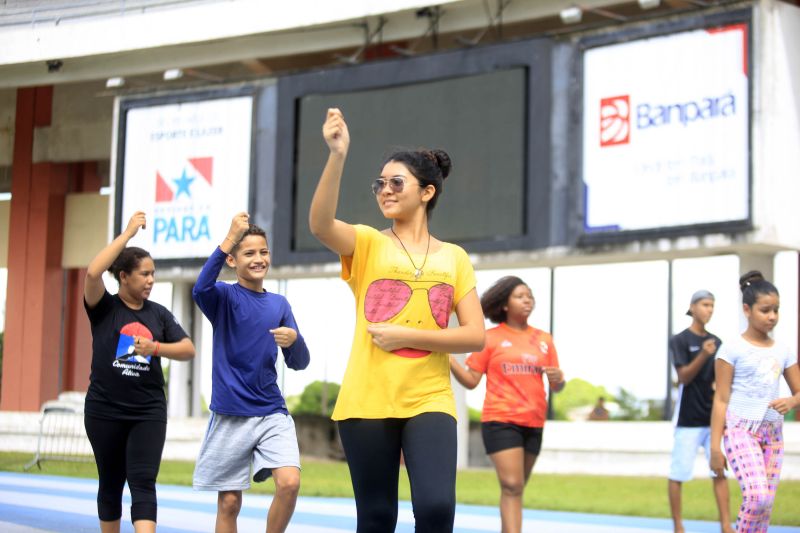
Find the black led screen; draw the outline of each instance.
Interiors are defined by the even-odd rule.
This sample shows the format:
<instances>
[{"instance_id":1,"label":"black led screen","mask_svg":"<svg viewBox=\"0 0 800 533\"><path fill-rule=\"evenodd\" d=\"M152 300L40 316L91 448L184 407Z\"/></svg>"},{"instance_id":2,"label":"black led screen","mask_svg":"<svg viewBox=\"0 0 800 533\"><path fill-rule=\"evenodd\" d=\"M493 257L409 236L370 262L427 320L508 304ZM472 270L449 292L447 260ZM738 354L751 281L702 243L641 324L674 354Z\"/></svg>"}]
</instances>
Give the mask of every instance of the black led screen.
<instances>
[{"instance_id":1,"label":"black led screen","mask_svg":"<svg viewBox=\"0 0 800 533\"><path fill-rule=\"evenodd\" d=\"M262 145L258 153L269 154L274 147L274 205L265 196L255 204L259 217L273 220L274 265L335 262L335 256L323 248L309 232L307 219L310 202L329 153L321 132L328 107L340 107L350 128L351 144L340 190L337 217L349 223L364 223L383 230L390 224L381 214L369 184L380 175L382 164L395 149L438 148L449 153L454 164L429 224L435 237L462 245L469 253L534 249L560 242L563 224L553 222L564 213L561 198L567 195L552 188L552 40L538 39L323 69L279 77L274 107L264 107L265 118L276 112L274 146ZM266 127L264 140L269 139L270 127ZM267 181L259 191L271 186Z\"/></svg>"},{"instance_id":2,"label":"black led screen","mask_svg":"<svg viewBox=\"0 0 800 533\"><path fill-rule=\"evenodd\" d=\"M369 184L379 175L382 163L395 148L442 148L450 155L454 167L432 216L431 227L433 234L442 240L463 242L523 235L525 230L525 148L526 68L514 68L476 75L362 91L307 95L299 99L295 177L293 250L302 252L320 250L321 246L308 229L308 207L329 152L320 132L328 107L339 107L344 114L351 135L351 145L343 177L337 217L351 223L363 223L382 228L388 225L378 208Z\"/></svg>"}]
</instances>

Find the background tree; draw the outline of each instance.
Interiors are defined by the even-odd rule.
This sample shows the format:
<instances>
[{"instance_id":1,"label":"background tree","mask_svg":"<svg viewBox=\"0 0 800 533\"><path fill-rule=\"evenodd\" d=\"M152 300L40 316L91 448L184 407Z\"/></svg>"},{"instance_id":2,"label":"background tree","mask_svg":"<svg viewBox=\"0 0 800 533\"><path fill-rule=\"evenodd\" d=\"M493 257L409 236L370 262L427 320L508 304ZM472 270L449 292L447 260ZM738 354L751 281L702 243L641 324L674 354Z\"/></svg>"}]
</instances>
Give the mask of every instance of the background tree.
<instances>
[{"instance_id":1,"label":"background tree","mask_svg":"<svg viewBox=\"0 0 800 533\"><path fill-rule=\"evenodd\" d=\"M291 405L291 410L293 414L314 414L329 415L332 411L339 393L340 385L332 382L314 381L305 387L296 404L287 400Z\"/></svg>"},{"instance_id":2,"label":"background tree","mask_svg":"<svg viewBox=\"0 0 800 533\"><path fill-rule=\"evenodd\" d=\"M578 378L573 378L567 382L563 390L558 393L553 395L553 406L554 418L557 420L569 420L568 413L574 409L587 406L594 406L597 400L601 396L607 399L614 398L603 386L597 386Z\"/></svg>"}]
</instances>

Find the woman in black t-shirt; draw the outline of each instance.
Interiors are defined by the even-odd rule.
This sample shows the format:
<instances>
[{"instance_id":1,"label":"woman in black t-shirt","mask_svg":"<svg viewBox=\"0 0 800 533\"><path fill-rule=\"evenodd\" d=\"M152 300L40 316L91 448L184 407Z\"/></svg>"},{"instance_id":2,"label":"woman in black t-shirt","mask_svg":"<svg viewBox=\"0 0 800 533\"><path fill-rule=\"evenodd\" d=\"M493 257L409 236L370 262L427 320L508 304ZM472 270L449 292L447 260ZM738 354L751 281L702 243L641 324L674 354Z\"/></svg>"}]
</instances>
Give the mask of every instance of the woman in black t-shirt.
<instances>
[{"instance_id":1,"label":"woman in black t-shirt","mask_svg":"<svg viewBox=\"0 0 800 533\"><path fill-rule=\"evenodd\" d=\"M93 340L90 382L85 405L85 427L95 456L99 479L97 502L101 531L105 533L119 533L122 510L122 491L127 479L131 495L131 517L136 533L155 532L157 513L155 485L165 439L167 415L161 357L184 361L195 357L194 345L171 313L164 307L148 300L154 281L154 261L144 249L125 246L146 223L145 213L137 212L131 218L124 232L98 254L89 264L85 278L84 303L90 321ZM107 268L119 283L118 293L113 296L106 291L102 276Z\"/></svg>"}]
</instances>

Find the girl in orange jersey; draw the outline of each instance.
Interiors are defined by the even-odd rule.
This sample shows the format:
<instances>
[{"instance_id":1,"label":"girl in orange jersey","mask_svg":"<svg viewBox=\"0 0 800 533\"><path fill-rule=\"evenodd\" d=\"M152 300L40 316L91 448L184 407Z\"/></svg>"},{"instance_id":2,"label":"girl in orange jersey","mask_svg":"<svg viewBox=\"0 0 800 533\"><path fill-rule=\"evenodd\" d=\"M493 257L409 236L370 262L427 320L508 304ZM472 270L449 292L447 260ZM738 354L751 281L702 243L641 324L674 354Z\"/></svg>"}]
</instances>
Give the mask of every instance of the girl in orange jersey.
<instances>
[{"instance_id":1,"label":"girl in orange jersey","mask_svg":"<svg viewBox=\"0 0 800 533\"><path fill-rule=\"evenodd\" d=\"M559 367L557 353L550 334L532 327L527 322L536 302L530 289L519 277L507 276L499 280L482 295L481 304L485 316L498 326L487 331L485 348L468 356L464 367L451 355L450 362L451 372L463 386L473 390L479 383L483 375L487 375L486 393L482 414L482 434L485 447L495 467L501 487L500 509L503 533L520 532L522 525L522 500L523 492L541 448L543 430L547 409L547 402L543 379L546 375L551 390L558 391L564 387L564 377Z\"/></svg>"}]
</instances>

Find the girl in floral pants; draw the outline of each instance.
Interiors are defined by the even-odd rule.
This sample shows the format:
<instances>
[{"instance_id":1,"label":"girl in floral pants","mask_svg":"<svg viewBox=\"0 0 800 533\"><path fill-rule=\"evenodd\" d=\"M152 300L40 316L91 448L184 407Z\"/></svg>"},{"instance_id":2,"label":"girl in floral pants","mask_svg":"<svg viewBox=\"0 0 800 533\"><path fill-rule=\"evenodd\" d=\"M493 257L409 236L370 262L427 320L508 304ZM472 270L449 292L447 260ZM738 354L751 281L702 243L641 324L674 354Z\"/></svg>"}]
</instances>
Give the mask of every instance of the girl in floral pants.
<instances>
[{"instance_id":1,"label":"girl in floral pants","mask_svg":"<svg viewBox=\"0 0 800 533\"><path fill-rule=\"evenodd\" d=\"M743 275L740 280L743 302L743 309L748 321L748 328L738 339L723 344L717 354L715 363L716 385L711 424L711 452L710 467L716 476L723 476L726 458L741 487L743 500L737 519L737 533L759 533L767 531L780 474L783 455L782 423L784 414L800 404L800 372L795 354L786 346L773 340L771 333L778 321L779 297L777 289L756 270ZM785 377L793 396L778 398L780 375ZM724 455L719 447L724 435Z\"/></svg>"}]
</instances>

